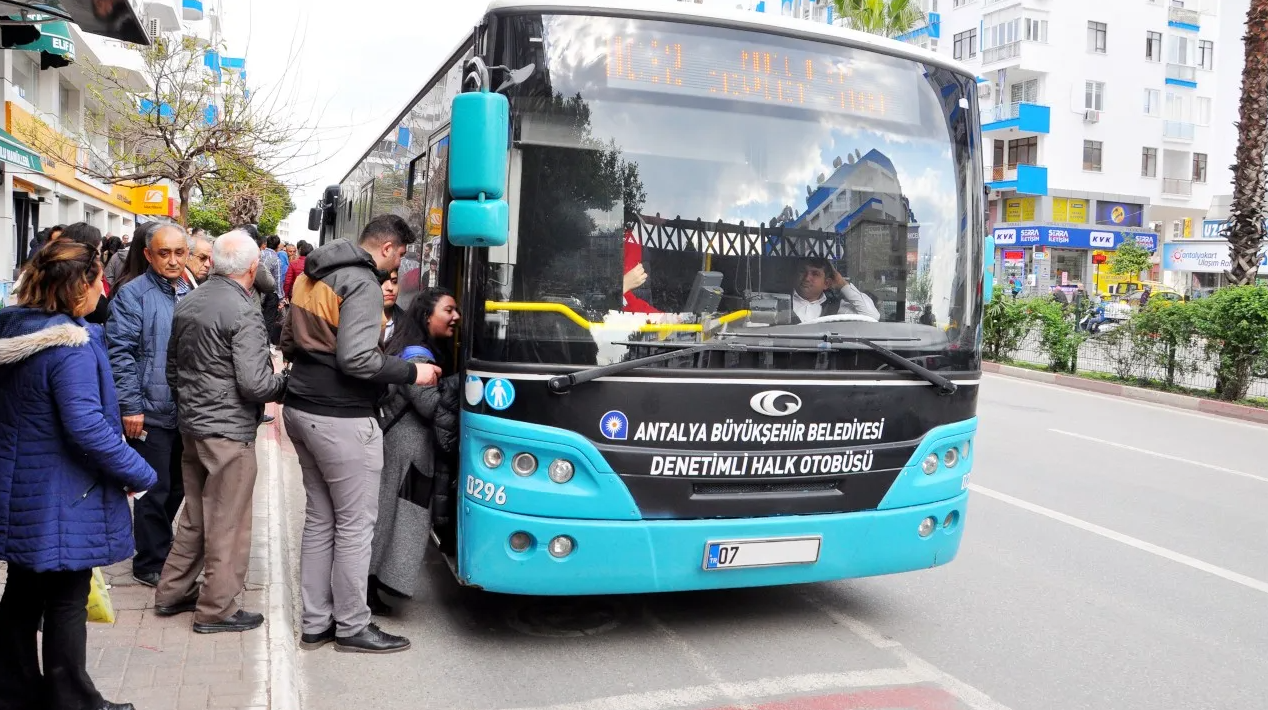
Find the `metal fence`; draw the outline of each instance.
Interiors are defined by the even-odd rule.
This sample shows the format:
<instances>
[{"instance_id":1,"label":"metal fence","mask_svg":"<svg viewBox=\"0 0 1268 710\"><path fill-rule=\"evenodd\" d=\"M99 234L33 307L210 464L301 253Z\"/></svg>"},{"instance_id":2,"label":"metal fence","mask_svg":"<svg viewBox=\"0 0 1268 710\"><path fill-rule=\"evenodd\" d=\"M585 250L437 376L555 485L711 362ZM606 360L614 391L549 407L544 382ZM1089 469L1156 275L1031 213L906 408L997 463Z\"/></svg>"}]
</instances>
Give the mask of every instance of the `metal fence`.
<instances>
[{"instance_id":1,"label":"metal fence","mask_svg":"<svg viewBox=\"0 0 1268 710\"><path fill-rule=\"evenodd\" d=\"M1166 382L1166 372L1158 349L1148 350L1133 346L1129 337L1116 337L1112 331L1093 336L1079 347L1077 366L1080 371L1108 374L1131 379L1142 378L1158 382ZM1215 359L1207 355L1203 344L1199 342L1177 351L1175 384L1182 387L1213 392L1215 387ZM1012 360L1041 365L1049 365L1050 359L1041 344L1038 329L1027 334ZM1268 379L1256 378L1252 381L1247 397L1268 398Z\"/></svg>"}]
</instances>

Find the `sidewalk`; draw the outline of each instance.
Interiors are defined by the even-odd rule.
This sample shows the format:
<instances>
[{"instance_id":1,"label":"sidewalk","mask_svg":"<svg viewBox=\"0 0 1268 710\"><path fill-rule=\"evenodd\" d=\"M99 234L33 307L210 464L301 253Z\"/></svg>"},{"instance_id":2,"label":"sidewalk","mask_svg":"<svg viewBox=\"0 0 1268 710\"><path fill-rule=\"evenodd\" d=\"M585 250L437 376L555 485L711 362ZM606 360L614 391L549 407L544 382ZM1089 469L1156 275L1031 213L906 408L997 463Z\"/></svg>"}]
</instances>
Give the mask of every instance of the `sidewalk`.
<instances>
[{"instance_id":1,"label":"sidewalk","mask_svg":"<svg viewBox=\"0 0 1268 710\"><path fill-rule=\"evenodd\" d=\"M278 535L285 515L280 492L277 427L265 427L256 445L260 468L254 493L251 561L245 590L239 599L246 609L266 614L266 626L246 633L194 634L191 613L163 619L153 614L153 590L132 580L130 560L104 570L117 616L114 625L88 624L88 668L91 676L107 701L134 703L138 710L292 710L297 707L293 674L295 647L282 559L284 542ZM4 563L0 563L0 590L5 580Z\"/></svg>"}]
</instances>

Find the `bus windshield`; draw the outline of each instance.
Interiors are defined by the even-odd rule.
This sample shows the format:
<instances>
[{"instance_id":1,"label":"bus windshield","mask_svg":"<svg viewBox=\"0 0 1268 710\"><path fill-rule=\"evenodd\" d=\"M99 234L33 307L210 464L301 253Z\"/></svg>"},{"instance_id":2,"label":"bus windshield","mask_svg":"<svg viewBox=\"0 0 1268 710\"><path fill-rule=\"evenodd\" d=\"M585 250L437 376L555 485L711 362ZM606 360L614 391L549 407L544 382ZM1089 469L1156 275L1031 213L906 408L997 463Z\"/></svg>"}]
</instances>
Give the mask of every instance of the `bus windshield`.
<instances>
[{"instance_id":1,"label":"bus windshield","mask_svg":"<svg viewBox=\"0 0 1268 710\"><path fill-rule=\"evenodd\" d=\"M973 79L942 68L865 50L728 28L609 17L519 15L506 18L497 41L498 64L536 67L530 79L510 90L514 131L510 188L512 232L507 246L490 249L477 278L485 310L473 354L482 361L602 366L716 337L770 345L747 361L730 352L727 367L874 369L882 366L866 348L847 344L864 337L935 369L968 370L978 367L976 290L980 281L981 185L971 137ZM826 362L812 342L820 338L841 344Z\"/></svg>"}]
</instances>

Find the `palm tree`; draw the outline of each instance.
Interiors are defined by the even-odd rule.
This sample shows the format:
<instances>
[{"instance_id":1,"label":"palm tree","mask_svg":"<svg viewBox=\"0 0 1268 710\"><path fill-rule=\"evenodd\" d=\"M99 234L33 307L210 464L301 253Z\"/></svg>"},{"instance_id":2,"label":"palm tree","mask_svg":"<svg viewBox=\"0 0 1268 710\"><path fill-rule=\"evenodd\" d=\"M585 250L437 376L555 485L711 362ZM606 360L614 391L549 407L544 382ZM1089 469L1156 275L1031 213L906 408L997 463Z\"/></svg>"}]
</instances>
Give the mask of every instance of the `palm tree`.
<instances>
[{"instance_id":1,"label":"palm tree","mask_svg":"<svg viewBox=\"0 0 1268 710\"><path fill-rule=\"evenodd\" d=\"M837 14L846 19L848 26L861 31L888 37L895 37L919 27L926 21L924 12L919 8L917 0L833 0Z\"/></svg>"},{"instance_id":2,"label":"palm tree","mask_svg":"<svg viewBox=\"0 0 1268 710\"><path fill-rule=\"evenodd\" d=\"M1244 40L1245 60L1242 76L1242 90L1237 127L1239 133L1233 169L1233 197L1228 232L1232 265L1228 278L1236 285L1250 285L1255 283L1260 253L1264 238L1265 198L1268 193L1268 175L1264 159L1268 156L1268 0L1251 0Z\"/></svg>"}]
</instances>

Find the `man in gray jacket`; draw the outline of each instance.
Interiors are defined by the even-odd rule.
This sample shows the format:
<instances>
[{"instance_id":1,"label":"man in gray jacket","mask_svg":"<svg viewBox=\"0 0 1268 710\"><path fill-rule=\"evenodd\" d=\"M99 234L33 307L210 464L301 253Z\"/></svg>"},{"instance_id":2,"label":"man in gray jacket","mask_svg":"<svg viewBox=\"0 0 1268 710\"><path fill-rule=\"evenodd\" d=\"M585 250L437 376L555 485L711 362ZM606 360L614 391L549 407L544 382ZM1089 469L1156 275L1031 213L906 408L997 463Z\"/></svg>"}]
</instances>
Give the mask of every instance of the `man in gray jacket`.
<instances>
[{"instance_id":1,"label":"man in gray jacket","mask_svg":"<svg viewBox=\"0 0 1268 710\"><path fill-rule=\"evenodd\" d=\"M213 276L183 299L175 311L167 355L167 379L175 394L184 449L182 465L186 504L155 595L156 614L165 616L194 611L193 630L199 633L246 631L260 626L264 616L241 609L235 599L244 586L250 555L253 489L257 474L255 441L265 402L280 401L286 387L286 375L274 373L264 323L250 292L259 264L259 250L247 233L233 230L215 241L212 254ZM198 573L205 572L201 592L197 588Z\"/></svg>"}]
</instances>

